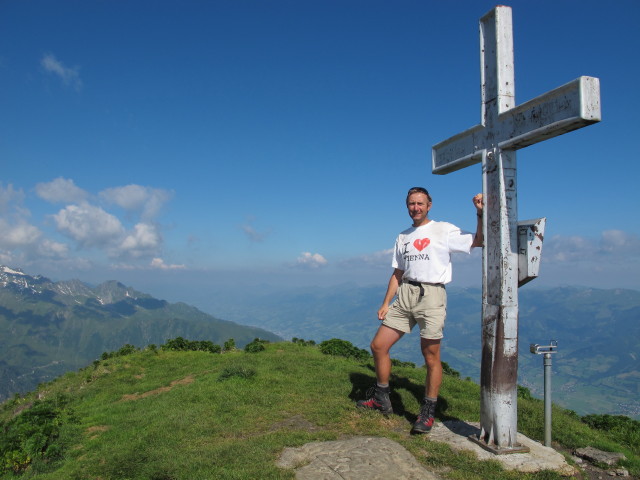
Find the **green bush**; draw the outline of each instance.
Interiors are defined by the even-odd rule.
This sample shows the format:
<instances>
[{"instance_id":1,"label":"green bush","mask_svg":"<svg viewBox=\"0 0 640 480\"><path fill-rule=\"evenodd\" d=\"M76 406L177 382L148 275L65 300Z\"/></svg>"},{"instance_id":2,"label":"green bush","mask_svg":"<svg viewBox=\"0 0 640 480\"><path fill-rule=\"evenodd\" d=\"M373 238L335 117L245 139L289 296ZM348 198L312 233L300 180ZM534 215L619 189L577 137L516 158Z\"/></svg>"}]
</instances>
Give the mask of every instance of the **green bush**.
<instances>
[{"instance_id":1,"label":"green bush","mask_svg":"<svg viewBox=\"0 0 640 480\"><path fill-rule=\"evenodd\" d=\"M414 368L416 367L415 363L406 361L402 361L394 358L391 359L392 366L397 367L403 367Z\"/></svg>"},{"instance_id":2,"label":"green bush","mask_svg":"<svg viewBox=\"0 0 640 480\"><path fill-rule=\"evenodd\" d=\"M221 353L221 348L219 345L215 344L210 341L191 341L190 344L190 350L195 351L203 351L211 353Z\"/></svg>"},{"instance_id":3,"label":"green bush","mask_svg":"<svg viewBox=\"0 0 640 480\"><path fill-rule=\"evenodd\" d=\"M169 340L163 345L160 347L164 350L181 351L203 351L213 353L221 353L221 347L209 341L191 341L187 340L182 337L176 337L175 339Z\"/></svg>"},{"instance_id":4,"label":"green bush","mask_svg":"<svg viewBox=\"0 0 640 480\"><path fill-rule=\"evenodd\" d=\"M173 339L167 340L167 342L160 347L164 350L183 351L190 350L189 346L190 342L182 337L180 336Z\"/></svg>"},{"instance_id":5,"label":"green bush","mask_svg":"<svg viewBox=\"0 0 640 480\"><path fill-rule=\"evenodd\" d=\"M447 362L442 361L443 374L451 376L458 378L460 378L460 372L457 371L451 367L450 366Z\"/></svg>"},{"instance_id":6,"label":"green bush","mask_svg":"<svg viewBox=\"0 0 640 480\"><path fill-rule=\"evenodd\" d=\"M533 400L534 398L529 389L520 385L517 385L517 397L520 398L529 400Z\"/></svg>"},{"instance_id":7,"label":"green bush","mask_svg":"<svg viewBox=\"0 0 640 480\"><path fill-rule=\"evenodd\" d=\"M291 341L292 343L304 346L315 346L316 342L313 340L306 340L295 337L293 337Z\"/></svg>"},{"instance_id":8,"label":"green bush","mask_svg":"<svg viewBox=\"0 0 640 480\"><path fill-rule=\"evenodd\" d=\"M591 428L607 432L609 436L615 437L616 440L628 447L636 449L640 449L640 421L635 420L625 416L604 414L605 415L595 414L587 415L581 418L582 422L587 424Z\"/></svg>"},{"instance_id":9,"label":"green bush","mask_svg":"<svg viewBox=\"0 0 640 480\"><path fill-rule=\"evenodd\" d=\"M105 360L110 359L115 357L119 357L129 355L140 350L133 345L129 344L124 344L119 350L111 352L103 352L100 359Z\"/></svg>"},{"instance_id":10,"label":"green bush","mask_svg":"<svg viewBox=\"0 0 640 480\"><path fill-rule=\"evenodd\" d=\"M320 351L324 354L336 356L341 356L347 358L352 358L362 362L367 361L371 358L371 354L365 350L354 346L351 342L335 338L324 341L319 344Z\"/></svg>"},{"instance_id":11,"label":"green bush","mask_svg":"<svg viewBox=\"0 0 640 480\"><path fill-rule=\"evenodd\" d=\"M255 338L254 340L246 345L244 350L249 353L257 353L262 351L266 349L265 344L269 343L270 342L266 340L262 340L258 338Z\"/></svg>"},{"instance_id":12,"label":"green bush","mask_svg":"<svg viewBox=\"0 0 640 480\"><path fill-rule=\"evenodd\" d=\"M64 423L72 420L72 414L67 408L68 398L63 395L59 395L52 399L35 400L30 408L24 411L7 422L0 423L0 430L2 434L0 438L0 473L21 473L35 461L51 462L61 458L64 452L63 445L59 444L60 430Z\"/></svg>"},{"instance_id":13,"label":"green bush","mask_svg":"<svg viewBox=\"0 0 640 480\"><path fill-rule=\"evenodd\" d=\"M236 349L235 339L231 338L226 341L225 341L223 349L225 350L223 351L232 351Z\"/></svg>"}]
</instances>

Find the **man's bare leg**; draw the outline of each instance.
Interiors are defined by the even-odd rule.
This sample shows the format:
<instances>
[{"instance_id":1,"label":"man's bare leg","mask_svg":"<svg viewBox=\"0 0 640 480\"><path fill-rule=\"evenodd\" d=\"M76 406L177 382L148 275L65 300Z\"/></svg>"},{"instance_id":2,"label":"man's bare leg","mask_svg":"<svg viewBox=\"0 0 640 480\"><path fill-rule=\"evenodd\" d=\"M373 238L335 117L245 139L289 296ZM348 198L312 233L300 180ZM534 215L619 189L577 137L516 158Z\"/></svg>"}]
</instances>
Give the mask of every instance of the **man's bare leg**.
<instances>
[{"instance_id":1,"label":"man's bare leg","mask_svg":"<svg viewBox=\"0 0 640 480\"><path fill-rule=\"evenodd\" d=\"M383 325L381 325L370 345L372 354L373 354L377 380L378 384L388 385L391 372L391 365L390 348L405 334L402 332Z\"/></svg>"},{"instance_id":2,"label":"man's bare leg","mask_svg":"<svg viewBox=\"0 0 640 480\"><path fill-rule=\"evenodd\" d=\"M367 393L367 399L358 401L356 406L359 408L377 410L386 415L393 413L393 410L390 398L390 393L389 380L391 372L390 348L403 336L403 332L381 325L370 345L374 360L376 371L377 385Z\"/></svg>"},{"instance_id":3,"label":"man's bare leg","mask_svg":"<svg viewBox=\"0 0 640 480\"><path fill-rule=\"evenodd\" d=\"M442 379L442 367L440 357L440 340L421 339L421 347L427 368L427 377L425 383L425 397L422 403L419 415L412 427L411 433L416 434L424 434L430 432L434 424L437 399Z\"/></svg>"},{"instance_id":4,"label":"man's bare leg","mask_svg":"<svg viewBox=\"0 0 640 480\"><path fill-rule=\"evenodd\" d=\"M442 377L443 373L440 355L441 340L433 340L421 338L421 347L427 369L427 376L425 384L425 397L435 399L437 399L442 381Z\"/></svg>"}]
</instances>

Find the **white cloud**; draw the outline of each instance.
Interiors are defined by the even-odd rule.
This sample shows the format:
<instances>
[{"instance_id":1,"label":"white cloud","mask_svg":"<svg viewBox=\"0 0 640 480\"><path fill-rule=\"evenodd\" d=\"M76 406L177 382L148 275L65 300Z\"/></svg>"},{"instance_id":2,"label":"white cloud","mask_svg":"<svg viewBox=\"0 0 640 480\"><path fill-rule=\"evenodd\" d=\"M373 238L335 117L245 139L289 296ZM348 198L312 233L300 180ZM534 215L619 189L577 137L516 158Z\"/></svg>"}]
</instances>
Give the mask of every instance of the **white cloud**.
<instances>
[{"instance_id":1,"label":"white cloud","mask_svg":"<svg viewBox=\"0 0 640 480\"><path fill-rule=\"evenodd\" d=\"M38 249L37 249L39 256L47 257L60 258L66 258L68 255L68 245L47 239L43 239L38 246Z\"/></svg>"},{"instance_id":2,"label":"white cloud","mask_svg":"<svg viewBox=\"0 0 640 480\"><path fill-rule=\"evenodd\" d=\"M31 214L23 205L25 197L23 191L14 189L11 184L5 189L0 183L0 261L6 264L23 265L38 258L61 259L67 256L67 246L61 243L55 242L45 238L43 233L39 228L28 221Z\"/></svg>"},{"instance_id":3,"label":"white cloud","mask_svg":"<svg viewBox=\"0 0 640 480\"><path fill-rule=\"evenodd\" d=\"M108 213L99 207L93 206L87 203L79 205L70 205L61 210L53 216L58 230L76 241L82 246L86 247L99 246L106 246L112 243L124 234L124 229L120 221L114 216Z\"/></svg>"},{"instance_id":4,"label":"white cloud","mask_svg":"<svg viewBox=\"0 0 640 480\"><path fill-rule=\"evenodd\" d=\"M15 203L21 203L24 199L24 194L22 190L18 190L14 189L13 185L9 184L6 188L0 183L0 213L4 214L9 211L11 205Z\"/></svg>"},{"instance_id":5,"label":"white cloud","mask_svg":"<svg viewBox=\"0 0 640 480\"><path fill-rule=\"evenodd\" d=\"M617 254L625 256L630 254L632 255L636 255L640 254L640 238L638 235L630 234L626 232L618 230L609 230L603 232L600 242L600 247L602 251L609 253Z\"/></svg>"},{"instance_id":6,"label":"white cloud","mask_svg":"<svg viewBox=\"0 0 640 480\"><path fill-rule=\"evenodd\" d=\"M25 199L25 195L22 189L15 189L11 183L5 188L0 182L0 215L5 218L12 217L18 219L23 219L30 216L29 210L25 208L23 204Z\"/></svg>"},{"instance_id":7,"label":"white cloud","mask_svg":"<svg viewBox=\"0 0 640 480\"><path fill-rule=\"evenodd\" d=\"M597 243L592 239L579 236L563 236L557 235L552 237L543 243L542 252L542 261L566 262L570 261L583 260L586 258L592 258L597 250Z\"/></svg>"},{"instance_id":8,"label":"white cloud","mask_svg":"<svg viewBox=\"0 0 640 480\"><path fill-rule=\"evenodd\" d=\"M594 238L579 236L562 236L558 235L551 238L543 244L542 255L543 261L564 262L576 262L603 261L616 263L628 261L640 257L640 236L619 230L608 230L602 232L600 238Z\"/></svg>"},{"instance_id":9,"label":"white cloud","mask_svg":"<svg viewBox=\"0 0 640 480\"><path fill-rule=\"evenodd\" d=\"M86 191L76 186L73 180L59 177L51 181L37 184L34 190L37 196L51 203L66 203L65 207L49 217L53 226L58 232L71 240L70 244L62 243L53 238L48 238L42 230L29 221L30 213L23 205L26 194L10 185L6 188L0 183L0 258L24 265L38 261L52 265L64 261L70 265L74 259L86 262L78 251L82 249L94 249L89 255L96 260L102 254L109 258L127 260L158 257L162 249L163 240L159 225L149 220L172 195L168 191L133 185L105 190L100 197L131 211L139 211L143 219L129 228L115 215L87 200L91 195ZM175 269L181 265L155 264L153 268ZM72 256L72 246L76 247Z\"/></svg>"},{"instance_id":10,"label":"white cloud","mask_svg":"<svg viewBox=\"0 0 640 480\"><path fill-rule=\"evenodd\" d=\"M185 269L185 265L167 264L165 263L163 259L157 257L152 259L150 266L154 269L168 270Z\"/></svg>"},{"instance_id":11,"label":"white cloud","mask_svg":"<svg viewBox=\"0 0 640 480\"><path fill-rule=\"evenodd\" d=\"M24 221L20 221L16 224L12 224L4 219L0 219L0 230L2 233L0 236L0 248L11 249L27 247L36 244L39 240L42 234L42 232L36 227Z\"/></svg>"},{"instance_id":12,"label":"white cloud","mask_svg":"<svg viewBox=\"0 0 640 480\"><path fill-rule=\"evenodd\" d=\"M59 177L50 182L44 183L38 183L35 188L36 190L36 194L41 198L51 203L78 203L88 199L88 193L84 190L76 186L73 180Z\"/></svg>"},{"instance_id":13,"label":"white cloud","mask_svg":"<svg viewBox=\"0 0 640 480\"><path fill-rule=\"evenodd\" d=\"M271 232L259 232L255 230L253 226L249 224L241 225L241 228L245 234L246 234L250 241L258 243L263 241L269 234Z\"/></svg>"},{"instance_id":14,"label":"white cloud","mask_svg":"<svg viewBox=\"0 0 640 480\"><path fill-rule=\"evenodd\" d=\"M153 224L140 223L135 225L134 230L125 236L119 247L117 252L112 252L112 256L119 256L123 254L134 257L149 256L157 253L162 243L162 239L157 229Z\"/></svg>"},{"instance_id":15,"label":"white cloud","mask_svg":"<svg viewBox=\"0 0 640 480\"><path fill-rule=\"evenodd\" d=\"M17 265L20 264L16 262L16 259L12 253L0 250L0 264L9 266L12 265Z\"/></svg>"},{"instance_id":16,"label":"white cloud","mask_svg":"<svg viewBox=\"0 0 640 480\"><path fill-rule=\"evenodd\" d=\"M67 67L52 54L49 53L44 55L40 62L45 71L53 74L62 80L65 85L70 86L78 90L82 88L82 80L80 79L79 72L77 67L71 68Z\"/></svg>"},{"instance_id":17,"label":"white cloud","mask_svg":"<svg viewBox=\"0 0 640 480\"><path fill-rule=\"evenodd\" d=\"M313 254L309 252L303 252L300 257L296 260L296 265L300 267L311 268L318 268L326 266L328 262L322 255L317 253Z\"/></svg>"},{"instance_id":18,"label":"white cloud","mask_svg":"<svg viewBox=\"0 0 640 480\"><path fill-rule=\"evenodd\" d=\"M360 266L389 267L390 269L393 253L393 248L391 248L371 253L346 259L340 262L341 266L351 268L356 268Z\"/></svg>"},{"instance_id":19,"label":"white cloud","mask_svg":"<svg viewBox=\"0 0 640 480\"><path fill-rule=\"evenodd\" d=\"M99 207L85 203L78 205L69 205L53 216L58 230L77 242L79 246L87 248L94 247L101 249L111 258L135 258L156 256L161 249L163 241L157 226L151 223L140 222L135 225L132 230L127 231L118 218Z\"/></svg>"},{"instance_id":20,"label":"white cloud","mask_svg":"<svg viewBox=\"0 0 640 480\"><path fill-rule=\"evenodd\" d=\"M173 193L166 190L131 184L126 186L110 188L100 192L100 197L110 203L115 204L128 211L133 212L140 212L142 219L149 220L155 218L164 204L171 199Z\"/></svg>"}]
</instances>

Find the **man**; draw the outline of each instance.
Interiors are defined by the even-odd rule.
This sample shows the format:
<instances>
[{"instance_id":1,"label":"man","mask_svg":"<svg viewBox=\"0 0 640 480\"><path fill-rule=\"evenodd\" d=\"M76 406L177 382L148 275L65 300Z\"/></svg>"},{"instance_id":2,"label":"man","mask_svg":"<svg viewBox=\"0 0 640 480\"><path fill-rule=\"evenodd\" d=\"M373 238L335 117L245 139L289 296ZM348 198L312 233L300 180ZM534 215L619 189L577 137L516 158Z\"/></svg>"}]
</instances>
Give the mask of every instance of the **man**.
<instances>
[{"instance_id":1,"label":"man","mask_svg":"<svg viewBox=\"0 0 640 480\"><path fill-rule=\"evenodd\" d=\"M427 368L425 387L425 397L418 417L412 427L411 433L428 433L433 425L437 399L442 378L442 367L440 359L440 346L446 314L446 296L445 285L452 280L451 253L470 253L471 248L482 246L483 241L482 222L483 199L481 193L472 198L477 212L477 223L475 235L463 231L449 223L429 220L428 214L432 206L432 200L427 190L419 186L409 190L406 201L408 212L413 221L412 227L400 233L396 240L392 265L394 269L381 307L378 311L378 318L382 323L370 345L376 369L377 384L368 394L370 398L358 402L357 407L379 410L386 415L393 412L389 396L390 391L389 382L391 367L390 349L405 333L409 333L416 324L420 326L421 348ZM389 305L397 293L397 298L393 304Z\"/></svg>"}]
</instances>

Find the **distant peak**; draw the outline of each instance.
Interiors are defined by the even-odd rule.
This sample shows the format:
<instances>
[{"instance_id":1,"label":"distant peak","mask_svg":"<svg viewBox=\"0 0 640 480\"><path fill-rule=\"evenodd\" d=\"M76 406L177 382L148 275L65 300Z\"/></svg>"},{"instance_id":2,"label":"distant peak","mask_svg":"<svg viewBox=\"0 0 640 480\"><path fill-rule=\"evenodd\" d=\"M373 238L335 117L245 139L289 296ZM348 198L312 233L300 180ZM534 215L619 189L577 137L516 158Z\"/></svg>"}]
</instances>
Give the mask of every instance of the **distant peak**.
<instances>
[{"instance_id":1,"label":"distant peak","mask_svg":"<svg viewBox=\"0 0 640 480\"><path fill-rule=\"evenodd\" d=\"M26 275L20 270L22 269L13 269L7 266L3 265L0 266L0 271L7 274L18 275L22 275L22 276Z\"/></svg>"}]
</instances>

